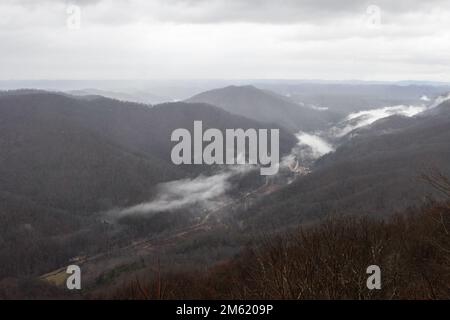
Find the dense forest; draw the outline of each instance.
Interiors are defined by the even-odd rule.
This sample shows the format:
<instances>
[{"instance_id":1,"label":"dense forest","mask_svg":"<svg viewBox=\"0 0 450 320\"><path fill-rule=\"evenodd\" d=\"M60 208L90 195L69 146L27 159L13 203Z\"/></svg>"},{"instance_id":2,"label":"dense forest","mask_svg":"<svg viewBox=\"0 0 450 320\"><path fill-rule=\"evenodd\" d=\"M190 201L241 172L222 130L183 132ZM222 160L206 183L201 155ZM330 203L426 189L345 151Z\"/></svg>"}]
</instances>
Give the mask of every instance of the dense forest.
<instances>
[{"instance_id":1,"label":"dense forest","mask_svg":"<svg viewBox=\"0 0 450 320\"><path fill-rule=\"evenodd\" d=\"M320 223L307 227L303 227L286 235L270 236L262 237L257 245L249 247L233 259L218 264L204 272L162 272L160 266L156 265L146 270L141 278L131 279L111 293L101 295L100 298L131 299L450 299L450 201L438 203L431 201L421 208L398 213L384 220L356 216L330 216ZM381 268L382 290L368 290L366 284L367 279L366 268L370 265L377 265ZM435 176L430 181L450 199L450 187L449 180L441 176Z\"/></svg>"},{"instance_id":2,"label":"dense forest","mask_svg":"<svg viewBox=\"0 0 450 320\"><path fill-rule=\"evenodd\" d=\"M125 218L115 223L107 223L104 213L112 208L129 206L150 199L155 195L158 183L196 176L213 170L208 166L174 166L170 160L171 141L170 134L176 128L193 126L193 120L203 120L205 127L223 128L228 127L252 128L265 127L260 123L228 113L213 106L202 104L170 103L154 106L119 101L98 96L88 97L76 97L64 94L33 90L13 90L0 93L0 223L0 279L11 277L33 277L64 265L73 257L112 250L128 243L139 236L156 234L192 223L192 214L176 212L159 214L146 219ZM295 136L282 130L280 137L282 154L288 152L295 143ZM253 177L239 182L244 190L254 186Z\"/></svg>"},{"instance_id":3,"label":"dense forest","mask_svg":"<svg viewBox=\"0 0 450 320\"><path fill-rule=\"evenodd\" d=\"M450 0L409 1L251 0L64 0L0 0L0 257L0 300L168 300L225 299L241 301L280 300L292 306L300 300L408 300L450 299ZM212 315L220 310L187 307L189 302L183 300L172 315Z\"/></svg>"},{"instance_id":4,"label":"dense forest","mask_svg":"<svg viewBox=\"0 0 450 320\"><path fill-rule=\"evenodd\" d=\"M267 179L254 170L230 173L223 168L212 166L174 166L170 160L170 133L176 128L190 128L195 120L202 120L206 128L280 128L280 155L292 156L298 143L295 134L275 123L262 123L202 102L176 102L153 106L120 101L97 96L72 96L67 94L32 90L19 90L0 93L0 298L131 298L290 298L442 298L448 293L447 280L448 181L444 178L450 174L450 105L447 101L414 117L391 116L355 130L335 141L336 150L308 163L307 174L297 174L283 166L277 176ZM293 107L287 99L253 87L231 88L224 91L240 91L235 97L243 104L263 100L273 112L279 105ZM74 293L65 289L66 267L73 263L81 265L83 272L83 290ZM367 292L364 284L367 265L380 264L383 274L383 290ZM148 211L128 211L138 205L164 205ZM203 194L218 187L218 198L204 198ZM324 113L322 124L332 115Z\"/></svg>"}]
</instances>

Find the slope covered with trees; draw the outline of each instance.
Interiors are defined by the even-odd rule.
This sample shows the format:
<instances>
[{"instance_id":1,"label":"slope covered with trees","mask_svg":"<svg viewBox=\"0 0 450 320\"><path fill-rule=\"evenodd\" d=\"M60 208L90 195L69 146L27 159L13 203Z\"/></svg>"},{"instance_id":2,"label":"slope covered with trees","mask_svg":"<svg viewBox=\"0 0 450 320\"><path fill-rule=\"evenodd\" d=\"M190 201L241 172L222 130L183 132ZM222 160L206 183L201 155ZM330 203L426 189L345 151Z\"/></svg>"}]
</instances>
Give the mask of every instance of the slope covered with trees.
<instances>
[{"instance_id":1,"label":"slope covered with trees","mask_svg":"<svg viewBox=\"0 0 450 320\"><path fill-rule=\"evenodd\" d=\"M396 211L402 211L409 207L420 205L428 195L440 196L420 179L420 175L436 168L448 175L450 171L450 106L448 102L412 118L405 118L397 116L377 121L371 126L351 132L344 142L332 153L328 154L316 161L311 174L299 178L291 184L272 194L246 211L235 216L250 228L258 228L266 226L270 228L282 228L287 225L319 219L328 213L347 213L377 216L389 215Z\"/></svg>"},{"instance_id":2,"label":"slope covered with trees","mask_svg":"<svg viewBox=\"0 0 450 320\"><path fill-rule=\"evenodd\" d=\"M208 103L219 107L229 112L262 122L269 123L275 123L293 132L298 132L299 130L308 131L320 129L326 127L330 121L336 119L336 115L332 112L315 110L311 108L297 104L284 97L272 92L258 89L253 86L230 86L225 88L211 90L197 95L187 100L189 102L199 102Z\"/></svg>"},{"instance_id":3,"label":"slope covered with trees","mask_svg":"<svg viewBox=\"0 0 450 320\"><path fill-rule=\"evenodd\" d=\"M204 104L170 103L153 107L146 105L118 101L102 97L78 98L63 94L32 90L4 91L0 96L0 277L34 275L65 264L71 258L78 255L91 254L133 239L136 235L132 232L122 232L120 238L116 240L118 227L105 224L101 213L116 207L128 207L151 199L157 191L158 183L185 178L192 178L201 173L208 174L214 170L206 166L175 166L169 157L174 143L170 141L172 130L179 128L192 129L194 120L202 120L205 128L271 128L266 125L235 115L230 114L218 108ZM146 221L147 235L152 230L163 231L177 216L173 214ZM281 130L280 137L282 152L287 153L296 142L295 137ZM178 224L183 223L184 219L177 219Z\"/></svg>"},{"instance_id":4,"label":"slope covered with trees","mask_svg":"<svg viewBox=\"0 0 450 320\"><path fill-rule=\"evenodd\" d=\"M217 264L206 272L160 272L153 267L146 270L146 275L110 290L97 297L123 299L390 299L450 299L449 277L450 263L450 209L448 201L443 203L430 203L420 209L407 211L393 216L384 221L352 216L330 217L316 225L299 229L286 235L272 236L264 238L233 259ZM381 270L381 290L368 290L366 283L369 276L366 271L369 265L378 265ZM447 179L446 192L450 191Z\"/></svg>"}]
</instances>

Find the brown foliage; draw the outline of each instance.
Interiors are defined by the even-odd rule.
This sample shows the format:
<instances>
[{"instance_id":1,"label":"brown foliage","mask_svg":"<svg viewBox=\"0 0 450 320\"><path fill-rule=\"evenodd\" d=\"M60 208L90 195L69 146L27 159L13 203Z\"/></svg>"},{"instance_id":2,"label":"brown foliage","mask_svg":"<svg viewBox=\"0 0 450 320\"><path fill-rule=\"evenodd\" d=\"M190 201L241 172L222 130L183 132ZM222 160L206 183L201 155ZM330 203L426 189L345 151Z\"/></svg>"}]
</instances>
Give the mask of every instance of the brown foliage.
<instances>
[{"instance_id":1,"label":"brown foliage","mask_svg":"<svg viewBox=\"0 0 450 320\"><path fill-rule=\"evenodd\" d=\"M286 236L268 237L257 246L248 249L238 257L228 262L217 265L206 272L167 273L161 276L158 270L154 270L155 276L148 280L137 279L114 292L111 298L128 299L328 299L450 299L450 209L448 205L433 204L423 209L421 214L409 213L395 216L388 222L352 217L330 218L317 226L305 228ZM368 290L366 286L367 275L366 268L373 264L380 265L382 273L382 290Z\"/></svg>"}]
</instances>

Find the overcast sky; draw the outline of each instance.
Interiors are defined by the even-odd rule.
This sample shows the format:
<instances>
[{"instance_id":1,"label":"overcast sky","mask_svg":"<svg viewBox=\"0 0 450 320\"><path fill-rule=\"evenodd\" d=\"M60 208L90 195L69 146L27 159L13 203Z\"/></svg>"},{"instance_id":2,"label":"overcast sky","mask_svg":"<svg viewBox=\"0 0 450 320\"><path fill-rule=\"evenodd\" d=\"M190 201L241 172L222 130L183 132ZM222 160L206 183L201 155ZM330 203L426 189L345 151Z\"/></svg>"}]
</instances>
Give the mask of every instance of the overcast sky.
<instances>
[{"instance_id":1,"label":"overcast sky","mask_svg":"<svg viewBox=\"0 0 450 320\"><path fill-rule=\"evenodd\" d=\"M450 81L450 0L381 0L377 1L323 0L78 0L0 0L0 79L190 79L302 79L421 80ZM78 9L72 5L79 6L80 18L78 26Z\"/></svg>"}]
</instances>

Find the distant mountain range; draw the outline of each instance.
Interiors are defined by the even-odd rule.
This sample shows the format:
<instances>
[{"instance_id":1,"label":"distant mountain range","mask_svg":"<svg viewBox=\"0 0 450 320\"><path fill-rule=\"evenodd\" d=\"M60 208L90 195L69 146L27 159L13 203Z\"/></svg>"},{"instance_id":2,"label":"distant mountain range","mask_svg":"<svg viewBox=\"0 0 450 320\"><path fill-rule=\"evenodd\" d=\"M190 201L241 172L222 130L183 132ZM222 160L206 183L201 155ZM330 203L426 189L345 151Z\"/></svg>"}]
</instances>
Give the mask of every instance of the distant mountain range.
<instances>
[{"instance_id":1,"label":"distant mountain range","mask_svg":"<svg viewBox=\"0 0 450 320\"><path fill-rule=\"evenodd\" d=\"M94 211L133 204L151 197L155 185L161 182L194 176L211 168L199 166L177 167L170 162L171 147L170 134L176 128L192 128L193 120L202 120L205 127L224 128L256 128L271 127L264 122L271 122L273 127L282 126L294 130L305 125L314 130L322 127L328 122L326 113L297 105L278 95L249 86L239 87L234 86L207 92L189 99L190 103L166 103L154 107L95 96L88 98L31 90L0 92L0 144L2 151L0 158L0 191L24 197L46 207L71 211ZM300 200L303 193L317 192L324 200L321 207L332 202L333 192L343 196L338 202L347 201L363 204L355 200L356 180L363 185L380 185L380 190L365 189L375 195L383 191L382 184L396 179L397 186L390 189L389 203L395 193L418 187L418 183L407 183L403 174L420 173L421 165L433 165L446 168L450 150L447 138L450 126L448 101L413 118L392 116L355 130L345 136L336 151L318 160L313 173L289 186L284 193L299 187L291 201L307 205L311 199ZM294 136L282 130L282 151L285 155L296 143ZM376 205L391 209L389 204L378 201ZM415 191L411 191L404 203L409 203ZM343 193L347 184L351 193L347 197ZM201 102L217 104L219 108ZM382 183L379 177L386 176ZM333 184L337 190L329 189Z\"/></svg>"},{"instance_id":2,"label":"distant mountain range","mask_svg":"<svg viewBox=\"0 0 450 320\"><path fill-rule=\"evenodd\" d=\"M174 233L178 239L190 238L185 247L178 245L166 260L199 258L204 253L196 250L200 247L216 258L228 256L237 251L247 236L286 230L302 223L309 224L328 215L352 214L382 217L409 207L422 205L429 195L439 197L419 176L434 168L450 175L450 102L443 97L425 111L408 118L397 114L361 126L351 123L352 130L337 138L303 173L296 176L284 166L274 179L263 179L259 176L234 176L227 181L232 187L226 189L226 195L211 207L200 206L197 200L210 190L201 188L194 193L194 201L185 201L204 181L208 181L208 188L214 189L220 181L214 179L223 168L203 165L173 166L170 156L174 143L169 140L172 130L179 128L191 129L195 120L202 120L204 128L256 128L280 128L281 155L288 155L298 142L294 133L305 130L311 139L320 130L330 130L347 119L349 112L313 109L310 105L293 102L291 98L250 86L233 86L206 92L185 101L152 105L107 98L97 94L77 95L28 89L0 92L0 260L9 262L0 266L0 278L37 276L67 264L73 257L103 253L105 265L112 261L109 252L116 252L118 260L113 265L119 265L125 248L133 241L164 236L171 245ZM107 212L135 207L155 200L152 207L175 208L154 212L149 216L129 215L119 221L108 220ZM189 203L189 207L170 206L172 202ZM194 235L203 230L210 238ZM129 254L127 262L136 260L133 252ZM169 192L170 198L160 194L161 190ZM366 115L358 113L357 123Z\"/></svg>"},{"instance_id":3,"label":"distant mountain range","mask_svg":"<svg viewBox=\"0 0 450 320\"><path fill-rule=\"evenodd\" d=\"M132 102L148 104L157 104L165 102L169 102L173 99L156 95L155 95L143 90L141 91L136 90L129 93L115 91L111 91L95 89L83 89L79 90L71 90L66 92L70 94L78 96L101 96L113 99Z\"/></svg>"}]
</instances>

